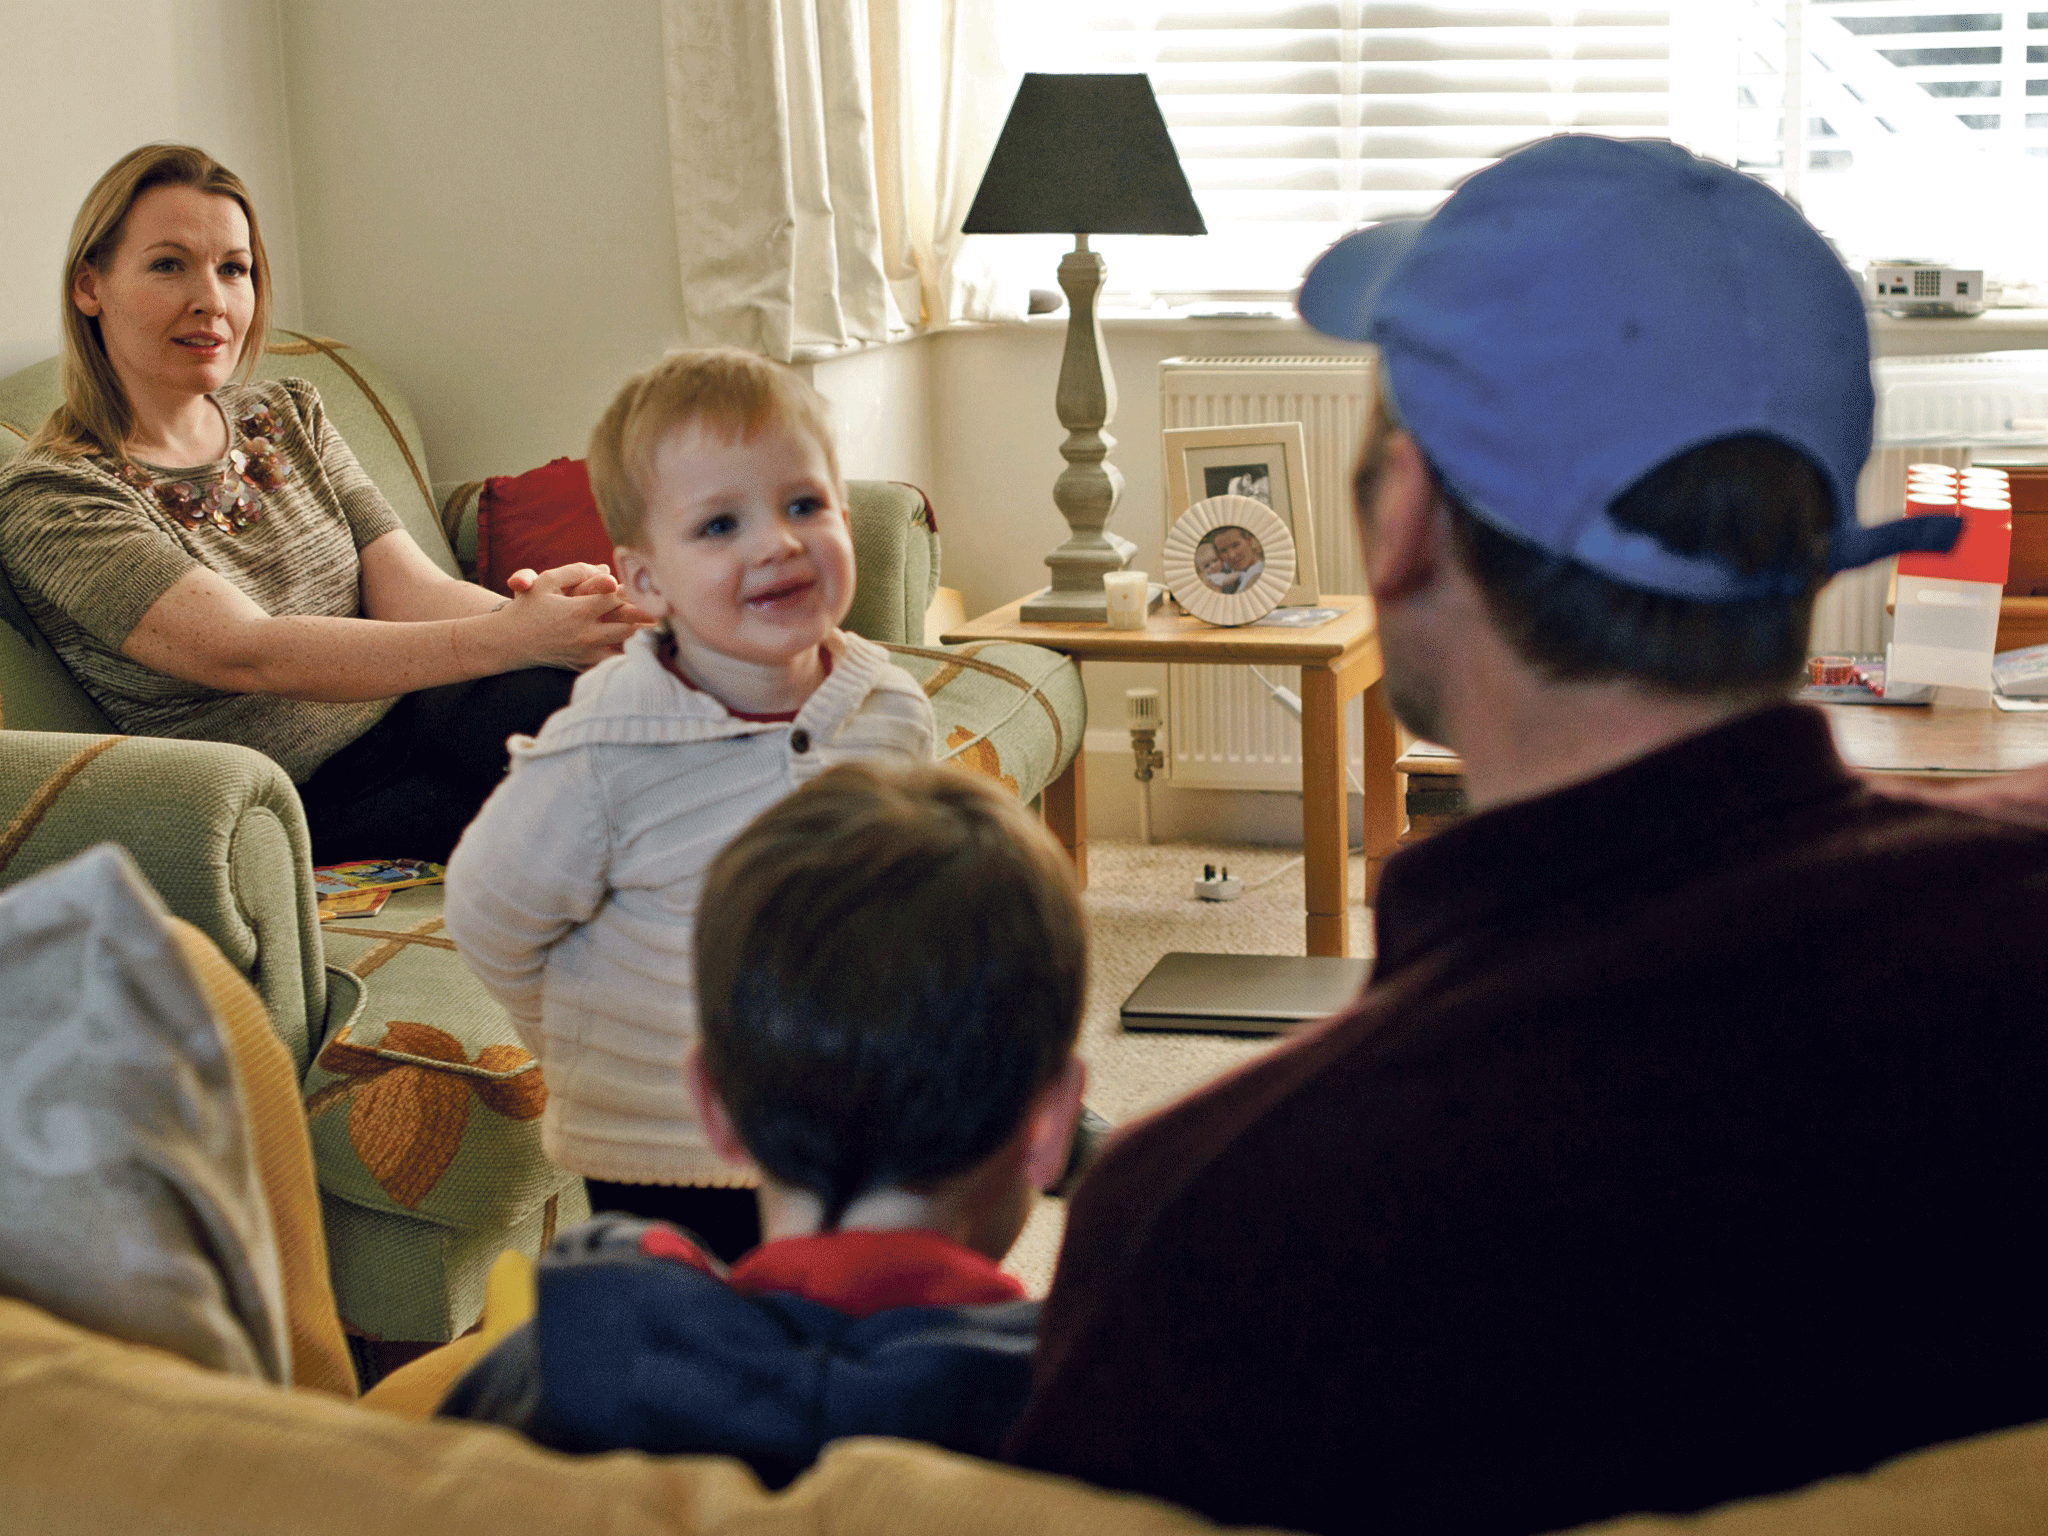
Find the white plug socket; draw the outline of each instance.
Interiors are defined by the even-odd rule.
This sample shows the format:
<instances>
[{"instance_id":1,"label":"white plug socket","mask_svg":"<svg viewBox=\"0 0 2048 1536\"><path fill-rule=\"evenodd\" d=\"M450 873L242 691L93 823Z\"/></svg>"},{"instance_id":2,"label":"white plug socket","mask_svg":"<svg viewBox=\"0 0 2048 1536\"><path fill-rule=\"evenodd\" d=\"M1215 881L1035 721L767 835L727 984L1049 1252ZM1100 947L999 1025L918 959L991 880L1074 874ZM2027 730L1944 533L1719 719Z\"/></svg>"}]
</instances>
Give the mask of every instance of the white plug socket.
<instances>
[{"instance_id":1,"label":"white plug socket","mask_svg":"<svg viewBox=\"0 0 2048 1536\"><path fill-rule=\"evenodd\" d=\"M1243 893L1242 882L1229 876L1227 866L1220 869L1205 864L1203 876L1192 883L1194 899L1209 901L1226 901L1238 899Z\"/></svg>"}]
</instances>

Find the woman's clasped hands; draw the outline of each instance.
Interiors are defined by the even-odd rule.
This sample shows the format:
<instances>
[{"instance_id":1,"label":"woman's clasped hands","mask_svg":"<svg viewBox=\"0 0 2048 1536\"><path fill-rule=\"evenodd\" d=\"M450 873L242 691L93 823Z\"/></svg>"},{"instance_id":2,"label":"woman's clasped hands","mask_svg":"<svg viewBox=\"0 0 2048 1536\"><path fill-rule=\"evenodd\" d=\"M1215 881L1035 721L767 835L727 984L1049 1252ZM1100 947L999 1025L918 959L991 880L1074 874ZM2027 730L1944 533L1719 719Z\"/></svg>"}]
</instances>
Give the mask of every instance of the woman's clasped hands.
<instances>
[{"instance_id":1,"label":"woman's clasped hands","mask_svg":"<svg viewBox=\"0 0 2048 1536\"><path fill-rule=\"evenodd\" d=\"M619 583L606 566L573 562L540 573L524 567L506 578L511 597L494 615L514 631L519 649L535 664L583 670L618 652L634 632L655 620L619 594Z\"/></svg>"}]
</instances>

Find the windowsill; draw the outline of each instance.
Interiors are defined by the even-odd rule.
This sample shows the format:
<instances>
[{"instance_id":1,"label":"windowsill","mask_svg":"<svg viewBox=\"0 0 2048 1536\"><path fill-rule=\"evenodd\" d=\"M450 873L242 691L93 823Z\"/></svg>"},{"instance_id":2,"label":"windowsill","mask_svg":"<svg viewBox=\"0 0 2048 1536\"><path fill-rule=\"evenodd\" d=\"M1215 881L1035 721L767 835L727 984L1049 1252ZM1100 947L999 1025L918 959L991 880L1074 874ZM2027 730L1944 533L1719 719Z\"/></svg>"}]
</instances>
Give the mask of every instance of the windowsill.
<instances>
[{"instance_id":1,"label":"windowsill","mask_svg":"<svg viewBox=\"0 0 2048 1536\"><path fill-rule=\"evenodd\" d=\"M1255 331L1294 332L1308 333L1308 329L1294 313L1247 313L1220 305L1214 308L1191 306L1163 309L1103 305L1097 312L1104 330L1150 330L1216 326ZM1032 314L1020 321L960 321L933 328L922 334L941 335L951 332L1014 329L1020 324L1027 329L1065 331L1069 316L1067 308L1052 312Z\"/></svg>"},{"instance_id":2,"label":"windowsill","mask_svg":"<svg viewBox=\"0 0 2048 1536\"><path fill-rule=\"evenodd\" d=\"M1993 309L1977 316L1950 318L1900 318L1879 312L1872 315L1873 350L1880 356L1924 356L1957 353L2048 348L2048 309Z\"/></svg>"},{"instance_id":3,"label":"windowsill","mask_svg":"<svg viewBox=\"0 0 2048 1536\"><path fill-rule=\"evenodd\" d=\"M1352 344L1316 335L1293 313L1247 313L1219 305L1213 308L1193 305L1169 309L1104 306L1098 311L1104 331L1112 333L1159 331L1219 330L1240 334L1291 334L1333 347L1348 347ZM1019 321L963 321L899 333L881 341L855 342L837 346L810 345L798 348L792 363L802 367L828 364L867 352L951 334L1024 329L1065 332L1069 313L1064 307L1056 312L1030 315Z\"/></svg>"},{"instance_id":4,"label":"windowsill","mask_svg":"<svg viewBox=\"0 0 2048 1536\"><path fill-rule=\"evenodd\" d=\"M1874 311L1870 317L1874 355L1902 356L2048 348L2048 309L1996 309L1969 318L1900 318ZM1193 305L1164 309L1104 306L1100 313L1103 330L1110 332L1220 330L1242 334L1293 334L1334 346L1349 345L1314 333L1294 314L1233 312L1225 303L1212 307ZM1026 329L1065 331L1069 313L1063 310L1029 316L1021 323ZM924 334L1015 328L1018 322L959 322Z\"/></svg>"}]
</instances>

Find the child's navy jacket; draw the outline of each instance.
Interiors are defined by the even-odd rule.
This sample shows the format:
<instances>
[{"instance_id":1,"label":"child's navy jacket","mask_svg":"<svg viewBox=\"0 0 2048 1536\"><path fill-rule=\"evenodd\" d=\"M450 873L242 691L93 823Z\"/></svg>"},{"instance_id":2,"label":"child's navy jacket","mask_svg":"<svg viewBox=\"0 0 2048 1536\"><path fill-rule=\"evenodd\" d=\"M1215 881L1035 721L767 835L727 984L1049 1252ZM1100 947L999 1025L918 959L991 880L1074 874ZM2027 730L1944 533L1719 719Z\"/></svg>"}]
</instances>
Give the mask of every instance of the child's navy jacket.
<instances>
[{"instance_id":1,"label":"child's navy jacket","mask_svg":"<svg viewBox=\"0 0 2048 1536\"><path fill-rule=\"evenodd\" d=\"M1028 1395L1039 1305L989 1259L928 1231L845 1231L765 1243L726 1271L678 1229L667 1224L613 1216L595 1219L560 1235L538 1268L536 1314L464 1374L440 1409L442 1415L508 1424L542 1444L570 1452L720 1453L742 1458L772 1488L792 1480L833 1438L870 1434L916 1439L992 1458Z\"/></svg>"}]
</instances>

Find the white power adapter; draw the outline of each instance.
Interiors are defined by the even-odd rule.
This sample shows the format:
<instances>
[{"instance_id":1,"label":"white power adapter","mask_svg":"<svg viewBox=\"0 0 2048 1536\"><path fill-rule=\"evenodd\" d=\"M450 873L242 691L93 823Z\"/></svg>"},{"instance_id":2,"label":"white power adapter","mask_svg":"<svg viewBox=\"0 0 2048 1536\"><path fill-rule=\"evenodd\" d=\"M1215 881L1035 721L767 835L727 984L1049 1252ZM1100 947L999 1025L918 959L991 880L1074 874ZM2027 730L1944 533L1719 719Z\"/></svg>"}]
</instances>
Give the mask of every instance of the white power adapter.
<instances>
[{"instance_id":1,"label":"white power adapter","mask_svg":"<svg viewBox=\"0 0 2048 1536\"><path fill-rule=\"evenodd\" d=\"M1220 868L1214 865L1205 865L1203 876L1193 883L1193 895L1196 899L1208 901L1226 901L1238 899L1243 893L1242 881L1230 877L1227 866Z\"/></svg>"}]
</instances>

